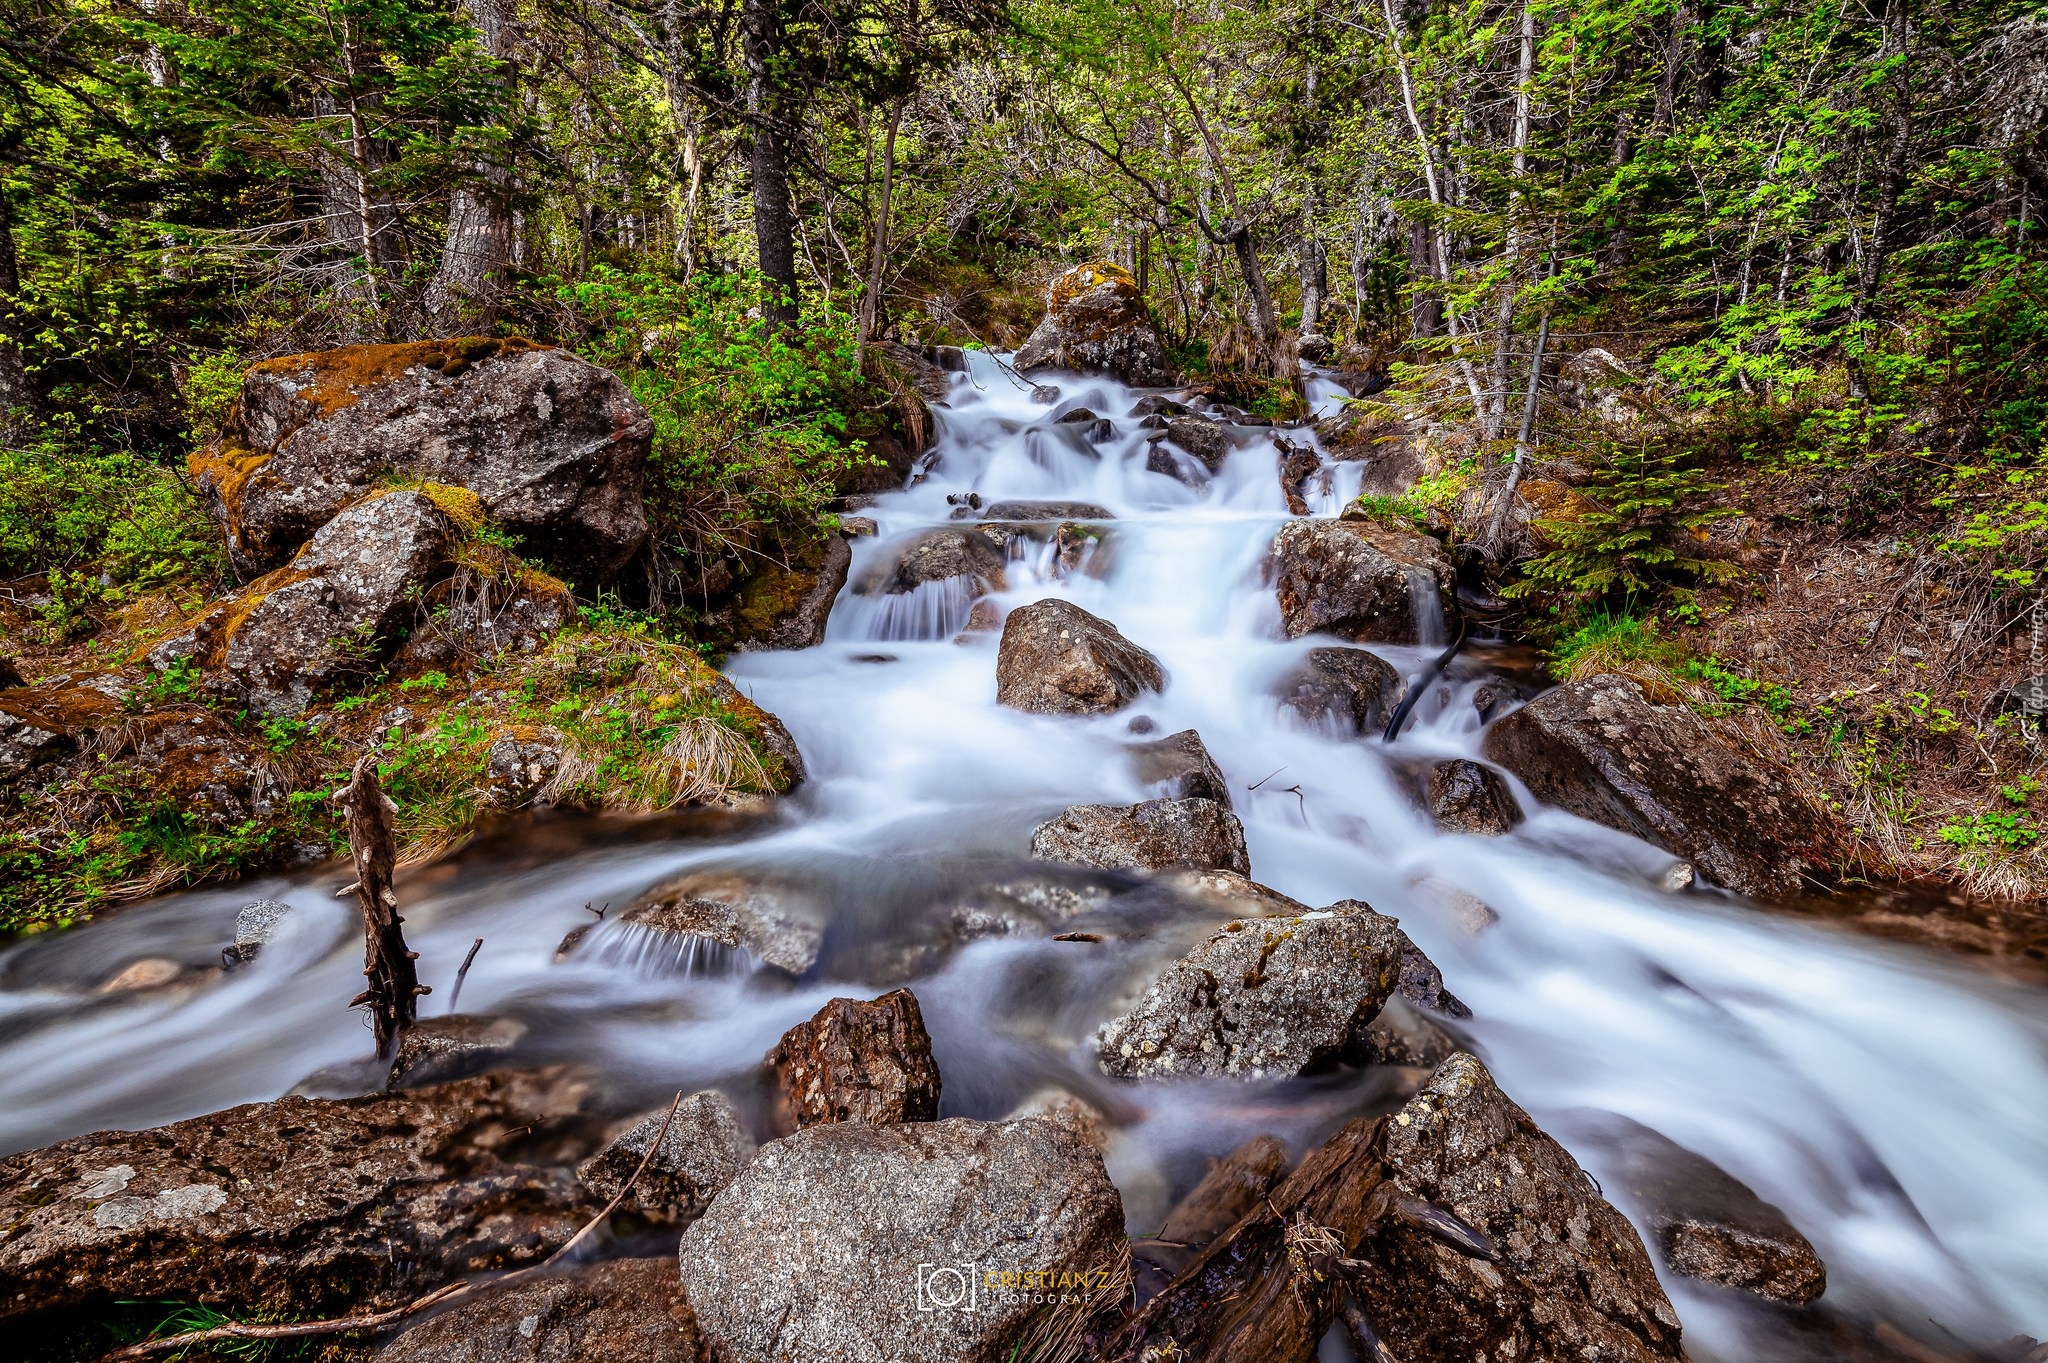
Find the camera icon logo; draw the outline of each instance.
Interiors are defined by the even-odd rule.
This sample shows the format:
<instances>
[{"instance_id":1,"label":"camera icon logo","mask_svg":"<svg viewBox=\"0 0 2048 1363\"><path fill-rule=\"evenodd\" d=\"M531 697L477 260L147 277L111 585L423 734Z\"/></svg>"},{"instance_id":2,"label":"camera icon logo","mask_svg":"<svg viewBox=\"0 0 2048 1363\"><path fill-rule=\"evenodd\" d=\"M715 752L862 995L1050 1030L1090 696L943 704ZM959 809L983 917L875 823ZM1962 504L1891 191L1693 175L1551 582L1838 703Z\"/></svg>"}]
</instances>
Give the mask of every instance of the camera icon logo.
<instances>
[{"instance_id":1,"label":"camera icon logo","mask_svg":"<svg viewBox=\"0 0 2048 1363\"><path fill-rule=\"evenodd\" d=\"M975 1263L939 1264L924 1263L917 1266L916 1290L917 1296L916 1309L921 1312L951 1310L978 1312L978 1281Z\"/></svg>"}]
</instances>

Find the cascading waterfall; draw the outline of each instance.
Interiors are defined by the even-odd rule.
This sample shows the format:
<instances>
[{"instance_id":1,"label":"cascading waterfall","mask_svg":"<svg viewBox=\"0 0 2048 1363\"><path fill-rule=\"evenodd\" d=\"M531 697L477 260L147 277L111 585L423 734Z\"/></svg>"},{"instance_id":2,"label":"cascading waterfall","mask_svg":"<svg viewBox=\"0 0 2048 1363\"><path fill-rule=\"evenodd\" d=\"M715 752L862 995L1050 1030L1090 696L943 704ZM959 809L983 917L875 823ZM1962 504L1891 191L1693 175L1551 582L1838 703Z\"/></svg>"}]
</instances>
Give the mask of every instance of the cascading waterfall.
<instances>
[{"instance_id":1,"label":"cascading waterfall","mask_svg":"<svg viewBox=\"0 0 2048 1363\"><path fill-rule=\"evenodd\" d=\"M833 994L872 993L872 963L930 938L928 906L1017 862L1035 825L1069 804L1146 798L1125 752L1137 717L1158 734L1194 727L1230 778L1257 879L1313 906L1356 896L1399 918L1475 1013L1460 1033L1536 1120L1566 1143L1632 1216L1599 1132L1618 1114L1708 1157L1787 1212L1828 1262L1831 1306L1973 1341L2048 1331L2048 998L1954 962L1775 915L1715 894L1670 895L1657 886L1671 859L1645 845L1548 810L1503 839L1438 836L1417 806L1409 773L1419 761L1477 754L1480 720L1469 699L1491 656L1475 645L1429 690L1394 746L1313 730L1281 710L1273 691L1316 640L1283 641L1262 558L1286 513L1270 432L1245 426L1221 471L1199 488L1149 470L1131 390L1101 379L1064 379L1061 403L1112 417L1116 434L1093 447L991 356L976 353L945 410L926 477L862 510L880 529L855 545L856 583L912 531L957 521L954 498L1079 500L1113 512L1094 572L1073 571L1042 541L1014 539L1001 607L1058 595L1110 620L1167 667L1168 688L1115 717L1034 717L995 705L995 635L961 633L974 597L957 579L898 596L841 594L820 648L737 657L730 674L796 734L812 777L780 814L747 834L590 846L539 864L472 853L406 884L408 933L440 1001L473 937L486 938L463 990L466 1009L528 1019L527 1058L579 1060L648 1095L731 1079ZM359 936L328 875L171 896L72 932L16 946L0 963L0 1146L17 1150L105 1126L142 1127L284 1093L311 1073L367 1054L369 1038L343 1006L357 987ZM1248 1084L1109 1085L1094 1069L1086 1041L1121 992L1189 941L1190 925L1167 923L1130 948L1008 937L969 944L912 979L934 1038L949 1114L996 1118L1043 1085L1061 1084L1101 1105L1121 1127L1108 1158L1137 1230L1148 1230L1207 1158L1266 1131L1301 1147L1388 1097L1372 1073ZM556 944L590 914L685 868L804 877L825 920L820 964L796 984L724 956L652 961L630 933L606 926L607 949L556 959ZM121 963L148 955L203 962L228 939L236 906L261 895L293 904L282 933L251 965L187 989L117 997L92 992ZM1700 1359L1821 1358L1761 1313L1675 1277L1666 1281ZM1310 510L1332 516L1359 487L1357 466L1338 464ZM1411 677L1442 647L1441 630L1416 646L1376 650ZM1309 393L1323 407L1341 395L1318 376Z\"/></svg>"}]
</instances>

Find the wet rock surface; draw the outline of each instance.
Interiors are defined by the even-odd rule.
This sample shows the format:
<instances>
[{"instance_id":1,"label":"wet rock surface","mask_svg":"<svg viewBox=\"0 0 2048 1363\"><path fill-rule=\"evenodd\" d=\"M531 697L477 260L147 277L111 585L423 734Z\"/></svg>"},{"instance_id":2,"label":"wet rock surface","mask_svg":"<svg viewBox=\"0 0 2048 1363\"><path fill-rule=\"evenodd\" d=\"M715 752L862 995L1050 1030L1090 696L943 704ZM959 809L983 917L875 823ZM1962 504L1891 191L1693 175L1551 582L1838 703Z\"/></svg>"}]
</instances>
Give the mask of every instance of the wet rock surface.
<instances>
[{"instance_id":1,"label":"wet rock surface","mask_svg":"<svg viewBox=\"0 0 2048 1363\"><path fill-rule=\"evenodd\" d=\"M514 1018L455 1014L422 1019L400 1034L388 1081L389 1088L417 1088L461 1078L504 1063L527 1032L527 1026Z\"/></svg>"},{"instance_id":2,"label":"wet rock surface","mask_svg":"<svg viewBox=\"0 0 2048 1363\"><path fill-rule=\"evenodd\" d=\"M374 1363L676 1363L701 1357L695 1321L682 1294L676 1260L665 1255L659 1258L611 1260L501 1290L489 1290L394 1336L374 1350Z\"/></svg>"},{"instance_id":3,"label":"wet rock surface","mask_svg":"<svg viewBox=\"0 0 2048 1363\"><path fill-rule=\"evenodd\" d=\"M1182 451L1190 455L1212 474L1220 471L1231 449L1231 442L1227 433L1220 424L1192 415L1170 417L1164 429L1164 438Z\"/></svg>"},{"instance_id":4,"label":"wet rock surface","mask_svg":"<svg viewBox=\"0 0 2048 1363\"><path fill-rule=\"evenodd\" d=\"M1248 875L1250 867L1242 826L1227 805L1208 799L1191 798L1148 801L1129 806L1085 805L1071 807L1033 832L1031 854L1044 859L1109 869L1158 870L1187 867L1225 869Z\"/></svg>"},{"instance_id":5,"label":"wet rock surface","mask_svg":"<svg viewBox=\"0 0 2048 1363\"><path fill-rule=\"evenodd\" d=\"M1311 724L1332 723L1343 732L1378 735L1385 727L1406 689L1400 675L1391 664L1364 649L1331 647L1312 649L1301 666L1282 684L1280 703Z\"/></svg>"},{"instance_id":6,"label":"wet rock surface","mask_svg":"<svg viewBox=\"0 0 2048 1363\"><path fill-rule=\"evenodd\" d=\"M1061 369L1106 373L1125 383L1141 386L1169 383L1173 380L1163 344L1146 311L1134 279L1120 266L1097 262L1078 266L1055 279L1049 289L1047 315L1015 355L1014 364L1019 373Z\"/></svg>"},{"instance_id":7,"label":"wet rock surface","mask_svg":"<svg viewBox=\"0 0 2048 1363\"><path fill-rule=\"evenodd\" d=\"M1132 745L1130 750L1137 777L1149 786L1164 787L1162 794L1168 799L1205 799L1229 808L1232 803L1227 779L1203 744L1197 731L1189 729L1159 739Z\"/></svg>"},{"instance_id":8,"label":"wet rock surface","mask_svg":"<svg viewBox=\"0 0 2048 1363\"><path fill-rule=\"evenodd\" d=\"M1347 1058L1363 1058L1366 1029L1402 982L1404 954L1415 951L1396 921L1356 901L1342 901L1328 909L1295 916L1239 920L1227 925L1161 974L1130 1009L1102 1025L1094 1042L1103 1071L1124 1079L1156 1079L1176 1076L1254 1078L1295 1074Z\"/></svg>"},{"instance_id":9,"label":"wet rock surface","mask_svg":"<svg viewBox=\"0 0 2048 1363\"><path fill-rule=\"evenodd\" d=\"M221 952L223 965L230 968L252 961L276 935L292 907L286 903L266 899L254 901L241 907L237 912L232 943Z\"/></svg>"},{"instance_id":10,"label":"wet rock surface","mask_svg":"<svg viewBox=\"0 0 2048 1363\"><path fill-rule=\"evenodd\" d=\"M1651 1245L1670 1272L1790 1305L1806 1305L1826 1291L1827 1270L1811 1244L1779 1209L1711 1161L1647 1127L1614 1114L1589 1114L1573 1123L1573 1134L1606 1153L1611 1191L1637 1209L1650 1228Z\"/></svg>"},{"instance_id":11,"label":"wet rock surface","mask_svg":"<svg viewBox=\"0 0 2048 1363\"><path fill-rule=\"evenodd\" d=\"M621 1207L657 1224L684 1224L700 1215L713 1197L731 1182L757 1149L731 1099L719 1091L709 1090L686 1095L671 1116L666 1108L646 1114L577 1169L578 1178L594 1197L607 1204L626 1189Z\"/></svg>"},{"instance_id":12,"label":"wet rock surface","mask_svg":"<svg viewBox=\"0 0 2048 1363\"><path fill-rule=\"evenodd\" d=\"M531 553L587 590L607 582L647 538L641 490L653 425L617 376L568 352L518 339L469 339L350 347L265 361L247 372L232 429L224 440L192 457L192 472L222 524L237 571L249 579L281 565L324 524L390 474L467 488Z\"/></svg>"},{"instance_id":13,"label":"wet rock surface","mask_svg":"<svg viewBox=\"0 0 2048 1363\"><path fill-rule=\"evenodd\" d=\"M715 971L727 962L718 959L725 953L740 953L795 976L805 974L816 961L824 933L817 922L804 914L794 893L771 882L739 874L711 871L689 871L661 883L640 894L617 915L618 921L670 939L685 966ZM562 944L562 950L574 950L597 926L588 925Z\"/></svg>"},{"instance_id":14,"label":"wet rock surface","mask_svg":"<svg viewBox=\"0 0 2048 1363\"><path fill-rule=\"evenodd\" d=\"M1653 705L1633 679L1604 675L1554 688L1492 726L1484 743L1485 756L1518 776L1538 801L1647 840L1693 863L1703 874L1739 893L1760 896L1788 895L1833 878L1833 851L1844 840L1833 820L1814 809L1788 775L1684 707Z\"/></svg>"},{"instance_id":15,"label":"wet rock surface","mask_svg":"<svg viewBox=\"0 0 2048 1363\"><path fill-rule=\"evenodd\" d=\"M822 642L832 605L847 582L853 553L844 534L828 535L784 562L770 562L758 566L739 587L733 607L735 643L740 650L775 650L811 648Z\"/></svg>"},{"instance_id":16,"label":"wet rock surface","mask_svg":"<svg viewBox=\"0 0 2048 1363\"><path fill-rule=\"evenodd\" d=\"M582 1088L559 1071L483 1076L433 1088L344 1100L283 1097L145 1131L96 1133L0 1160L0 1221L13 1229L0 1244L0 1273L14 1289L0 1298L0 1318L103 1307L115 1298L156 1298L317 1315L340 1307L399 1302L454 1276L535 1262L564 1242L596 1209L559 1158L587 1148L587 1121L579 1114Z\"/></svg>"},{"instance_id":17,"label":"wet rock surface","mask_svg":"<svg viewBox=\"0 0 2048 1363\"><path fill-rule=\"evenodd\" d=\"M787 1032L766 1059L780 1093L780 1125L786 1130L841 1123L931 1122L937 1116L941 1080L919 1004L910 990L898 989L871 1001L833 998L813 1018Z\"/></svg>"},{"instance_id":18,"label":"wet rock surface","mask_svg":"<svg viewBox=\"0 0 2048 1363\"><path fill-rule=\"evenodd\" d=\"M1329 633L1358 642L1410 644L1443 634L1456 577L1438 542L1416 532L1363 521L1293 520L1278 533L1273 544L1273 572L1287 638L1297 638L1314 633Z\"/></svg>"},{"instance_id":19,"label":"wet rock surface","mask_svg":"<svg viewBox=\"0 0 2048 1363\"><path fill-rule=\"evenodd\" d=\"M1033 713L1079 715L1110 713L1125 707L1145 692L1163 690L1167 678L1156 657L1126 639L1110 622L1066 602L1051 598L1018 608L1005 619L997 664L997 698L1000 703Z\"/></svg>"},{"instance_id":20,"label":"wet rock surface","mask_svg":"<svg viewBox=\"0 0 2048 1363\"><path fill-rule=\"evenodd\" d=\"M1455 759L1434 764L1427 777L1428 810L1439 832L1497 836L1509 833L1522 818L1511 791L1497 771L1467 759Z\"/></svg>"},{"instance_id":21,"label":"wet rock surface","mask_svg":"<svg viewBox=\"0 0 2048 1363\"><path fill-rule=\"evenodd\" d=\"M857 1359L893 1359L908 1363L1009 1363L1033 1306L1030 1292L991 1290L985 1275L1111 1271L1126 1256L1122 1203L1095 1150L1063 1123L1037 1118L998 1123L957 1119L889 1126L839 1124L812 1128L769 1144L683 1236L679 1252L685 1292L713 1356L734 1363L837 1363ZM920 1264L926 1304L963 1301L959 1294L977 1288L976 1309L920 1309Z\"/></svg>"},{"instance_id":22,"label":"wet rock surface","mask_svg":"<svg viewBox=\"0 0 2048 1363\"><path fill-rule=\"evenodd\" d=\"M1389 1176L1401 1191L1447 1211L1490 1239L1498 1260L1469 1256L1411 1225L1391 1224L1377 1233L1361 1279L1369 1317L1395 1357L1419 1363L1486 1358L1525 1359L1674 1360L1684 1358L1678 1322L1633 1226L1599 1194L1587 1174L1500 1089L1477 1058L1462 1052L1449 1058L1386 1128L1384 1157Z\"/></svg>"},{"instance_id":23,"label":"wet rock surface","mask_svg":"<svg viewBox=\"0 0 2048 1363\"><path fill-rule=\"evenodd\" d=\"M188 660L209 674L209 686L237 697L264 714L280 716L302 712L319 690L342 678L367 674L417 618L423 592L452 568L456 535L453 525L425 494L399 491L354 506L324 524L291 563L210 609L188 630L161 643L149 653L149 664L161 672Z\"/></svg>"},{"instance_id":24,"label":"wet rock surface","mask_svg":"<svg viewBox=\"0 0 2048 1363\"><path fill-rule=\"evenodd\" d=\"M864 595L901 594L928 583L960 578L972 580L978 592L1002 591L1006 584L1004 551L993 539L971 527L942 526L916 535L900 548L892 562L865 573L855 588Z\"/></svg>"}]
</instances>

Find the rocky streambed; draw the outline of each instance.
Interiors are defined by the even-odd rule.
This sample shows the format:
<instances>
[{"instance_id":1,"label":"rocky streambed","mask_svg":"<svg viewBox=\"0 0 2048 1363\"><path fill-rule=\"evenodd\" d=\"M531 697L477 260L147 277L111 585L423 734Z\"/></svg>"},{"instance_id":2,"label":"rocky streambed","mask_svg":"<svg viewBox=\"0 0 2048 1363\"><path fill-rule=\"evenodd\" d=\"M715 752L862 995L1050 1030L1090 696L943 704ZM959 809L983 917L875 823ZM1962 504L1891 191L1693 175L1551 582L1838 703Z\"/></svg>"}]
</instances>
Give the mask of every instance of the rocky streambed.
<instances>
[{"instance_id":1,"label":"rocky streambed","mask_svg":"<svg viewBox=\"0 0 2048 1363\"><path fill-rule=\"evenodd\" d=\"M1413 475L1411 447L1340 424L1281 430L1166 378L1108 276L1076 280L1017 372L988 355L952 355L933 386L936 439L903 488L861 499L826 587L793 594L814 624L731 661L722 680L788 754L780 801L620 830L541 816L400 880L407 931L432 994L394 1056L378 1061L344 1003L360 986L360 928L326 869L160 899L0 958L0 1317L34 1357L88 1357L164 1325L179 1304L272 1323L396 1312L330 1343L385 1359L1052 1360L2035 1359L2048 1319L2047 1008L2038 989L1771 909L1836 877L1840 828L1738 734L1613 676L1548 689L1507 649L1476 642L1434 680L1425 668L1459 627L1458 569L1431 535L1358 516L1355 491ZM243 553L342 580L309 598L352 611L345 539L433 548L449 499L402 491L328 510L251 482ZM264 599L191 632L203 677L285 708L321 677L231 661L291 582L267 578ZM588 492L559 542L565 563L609 565L610 493ZM517 734L506 777L530 804L565 755ZM1395 742L1378 736L1405 698L1412 716Z\"/></svg>"}]
</instances>

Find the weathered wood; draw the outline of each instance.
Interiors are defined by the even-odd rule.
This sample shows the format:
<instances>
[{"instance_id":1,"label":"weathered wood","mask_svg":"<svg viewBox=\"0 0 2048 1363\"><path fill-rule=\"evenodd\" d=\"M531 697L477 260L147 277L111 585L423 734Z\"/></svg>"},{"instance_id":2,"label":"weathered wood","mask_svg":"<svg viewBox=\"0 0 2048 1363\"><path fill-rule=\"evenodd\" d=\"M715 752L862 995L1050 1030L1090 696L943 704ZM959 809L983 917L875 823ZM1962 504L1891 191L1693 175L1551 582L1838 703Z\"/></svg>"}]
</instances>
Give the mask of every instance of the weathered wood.
<instances>
[{"instance_id":1,"label":"weathered wood","mask_svg":"<svg viewBox=\"0 0 2048 1363\"><path fill-rule=\"evenodd\" d=\"M407 949L392 883L397 856L392 817L396 809L382 792L376 773L376 755L370 752L357 761L348 780L332 797L343 814L357 879L353 889L361 908L365 930L365 975L370 983L349 1005L369 1007L379 1059L389 1056L398 1033L416 1020L416 999L432 990L418 984L415 962L418 954Z\"/></svg>"},{"instance_id":2,"label":"weathered wood","mask_svg":"<svg viewBox=\"0 0 2048 1363\"><path fill-rule=\"evenodd\" d=\"M1357 1119L1336 1133L1256 1207L1212 1243L1159 1294L1101 1344L1094 1356L1106 1363L1131 1363L1148 1353L1192 1363L1309 1363L1336 1310L1335 1284L1296 1279L1287 1254L1287 1229L1296 1220L1331 1231L1346 1255L1355 1253L1378 1209L1372 1197L1384 1180L1381 1122Z\"/></svg>"},{"instance_id":3,"label":"weathered wood","mask_svg":"<svg viewBox=\"0 0 2048 1363\"><path fill-rule=\"evenodd\" d=\"M1226 1232L1267 1197L1288 1171L1289 1158L1285 1147L1276 1137L1265 1135L1254 1138L1222 1158L1211 1161L1205 1175L1168 1213L1156 1238L1134 1243L1134 1254L1169 1275L1184 1269L1202 1250Z\"/></svg>"}]
</instances>

